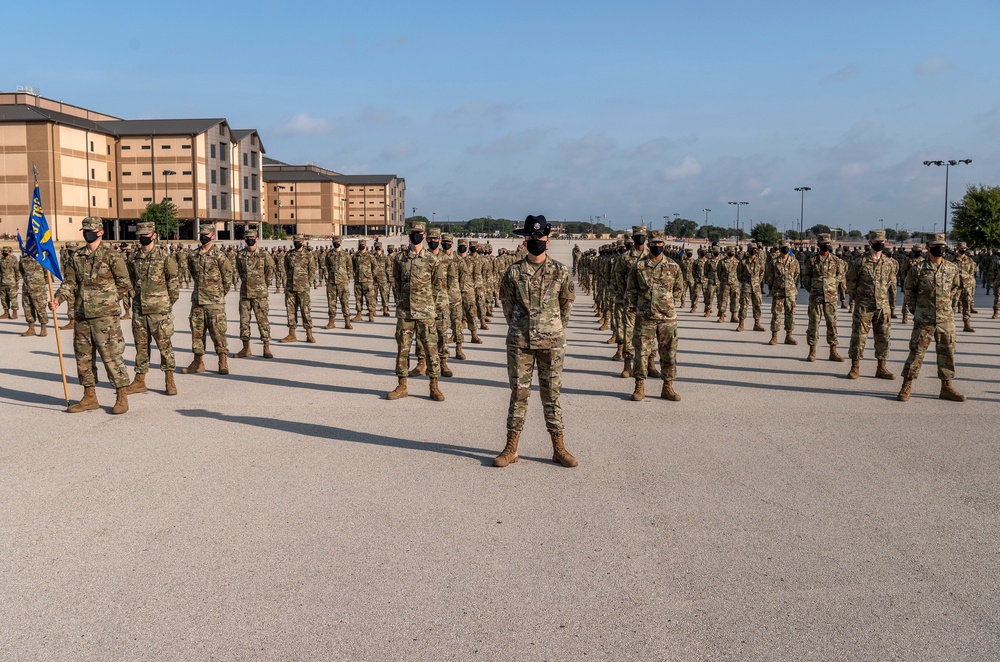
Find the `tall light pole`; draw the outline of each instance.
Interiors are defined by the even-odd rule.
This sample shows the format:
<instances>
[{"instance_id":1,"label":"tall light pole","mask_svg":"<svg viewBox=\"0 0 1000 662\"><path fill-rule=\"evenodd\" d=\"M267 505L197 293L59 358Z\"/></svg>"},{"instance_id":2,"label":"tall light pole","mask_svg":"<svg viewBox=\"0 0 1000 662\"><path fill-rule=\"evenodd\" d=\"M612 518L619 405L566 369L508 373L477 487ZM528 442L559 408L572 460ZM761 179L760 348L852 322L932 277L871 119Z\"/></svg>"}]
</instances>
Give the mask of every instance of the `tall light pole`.
<instances>
[{"instance_id":1,"label":"tall light pole","mask_svg":"<svg viewBox=\"0 0 1000 662\"><path fill-rule=\"evenodd\" d=\"M166 203L168 202L169 188L169 176L176 175L176 172L168 169L161 171L165 178L164 193L163 202ZM174 239L177 240L178 238L178 230L175 230L175 234Z\"/></svg>"},{"instance_id":2,"label":"tall light pole","mask_svg":"<svg viewBox=\"0 0 1000 662\"><path fill-rule=\"evenodd\" d=\"M708 225L709 219L709 214L712 210L708 208L704 208L703 210L705 213L705 224Z\"/></svg>"},{"instance_id":3,"label":"tall light pole","mask_svg":"<svg viewBox=\"0 0 1000 662\"><path fill-rule=\"evenodd\" d=\"M794 188L794 190L801 193L799 225L799 239L800 245L801 247L804 235L804 196L805 192L812 190L811 187L805 186Z\"/></svg>"},{"instance_id":4,"label":"tall light pole","mask_svg":"<svg viewBox=\"0 0 1000 662\"><path fill-rule=\"evenodd\" d=\"M670 216L669 215L665 215L664 217L663 215L664 223L664 233L668 235L668 230L667 230L669 223Z\"/></svg>"},{"instance_id":5,"label":"tall light pole","mask_svg":"<svg viewBox=\"0 0 1000 662\"><path fill-rule=\"evenodd\" d=\"M750 204L748 202L740 201L741 202L733 201L729 201L728 204L731 205L735 205L737 209L736 222L736 227L737 245L740 245L740 234L739 236L740 228L739 215L741 206Z\"/></svg>"},{"instance_id":6,"label":"tall light pole","mask_svg":"<svg viewBox=\"0 0 1000 662\"><path fill-rule=\"evenodd\" d=\"M962 159L958 160L945 160L925 161L922 163L926 166L946 166L946 184L945 197L944 220L943 229L946 243L948 239L948 201L949 173L950 167L960 164L971 164L972 159Z\"/></svg>"}]
</instances>

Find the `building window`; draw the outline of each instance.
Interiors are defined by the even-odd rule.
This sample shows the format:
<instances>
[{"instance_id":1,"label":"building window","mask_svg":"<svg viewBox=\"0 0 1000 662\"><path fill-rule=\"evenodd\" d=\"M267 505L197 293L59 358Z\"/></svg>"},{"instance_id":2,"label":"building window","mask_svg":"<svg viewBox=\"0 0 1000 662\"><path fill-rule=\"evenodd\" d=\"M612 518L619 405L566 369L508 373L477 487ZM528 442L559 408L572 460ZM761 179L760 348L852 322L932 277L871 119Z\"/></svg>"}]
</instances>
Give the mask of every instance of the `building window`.
<instances>
[{"instance_id":1,"label":"building window","mask_svg":"<svg viewBox=\"0 0 1000 662\"><path fill-rule=\"evenodd\" d=\"M248 162L249 158L247 153L244 152L242 156L243 156L243 166L248 166Z\"/></svg>"},{"instance_id":2,"label":"building window","mask_svg":"<svg viewBox=\"0 0 1000 662\"><path fill-rule=\"evenodd\" d=\"M172 202L172 198L170 197L164 197L163 200L167 202Z\"/></svg>"},{"instance_id":3,"label":"building window","mask_svg":"<svg viewBox=\"0 0 1000 662\"><path fill-rule=\"evenodd\" d=\"M92 196L92 206L96 207L96 196Z\"/></svg>"},{"instance_id":4,"label":"building window","mask_svg":"<svg viewBox=\"0 0 1000 662\"><path fill-rule=\"evenodd\" d=\"M151 171L146 171L142 172L143 177L144 176L151 176Z\"/></svg>"},{"instance_id":5,"label":"building window","mask_svg":"<svg viewBox=\"0 0 1000 662\"><path fill-rule=\"evenodd\" d=\"M131 172L129 171L123 171L122 174L123 177L126 177L131 176Z\"/></svg>"},{"instance_id":6,"label":"building window","mask_svg":"<svg viewBox=\"0 0 1000 662\"><path fill-rule=\"evenodd\" d=\"M142 151L143 150L147 150L151 149L151 146L149 145L145 145L141 146Z\"/></svg>"},{"instance_id":7,"label":"building window","mask_svg":"<svg viewBox=\"0 0 1000 662\"><path fill-rule=\"evenodd\" d=\"M220 197L221 197L221 210L227 210L227 199L228 197L226 193L222 193Z\"/></svg>"},{"instance_id":8,"label":"building window","mask_svg":"<svg viewBox=\"0 0 1000 662\"><path fill-rule=\"evenodd\" d=\"M289 188L290 192L294 192L294 186L290 186Z\"/></svg>"},{"instance_id":9,"label":"building window","mask_svg":"<svg viewBox=\"0 0 1000 662\"><path fill-rule=\"evenodd\" d=\"M111 153L111 149L110 145L107 145L107 154L110 155Z\"/></svg>"},{"instance_id":10,"label":"building window","mask_svg":"<svg viewBox=\"0 0 1000 662\"><path fill-rule=\"evenodd\" d=\"M251 187L254 191L258 190L258 175L254 174L252 175L251 176L251 182L252 186Z\"/></svg>"},{"instance_id":11,"label":"building window","mask_svg":"<svg viewBox=\"0 0 1000 662\"><path fill-rule=\"evenodd\" d=\"M226 143L220 143L220 157L219 155L220 160L225 161L226 159Z\"/></svg>"},{"instance_id":12,"label":"building window","mask_svg":"<svg viewBox=\"0 0 1000 662\"><path fill-rule=\"evenodd\" d=\"M144 197L143 200L145 202L152 202L152 198L150 197Z\"/></svg>"},{"instance_id":13,"label":"building window","mask_svg":"<svg viewBox=\"0 0 1000 662\"><path fill-rule=\"evenodd\" d=\"M294 205L295 204L295 200L293 198L290 202L291 205Z\"/></svg>"},{"instance_id":14,"label":"building window","mask_svg":"<svg viewBox=\"0 0 1000 662\"><path fill-rule=\"evenodd\" d=\"M217 174L214 168L211 171L211 183L216 185L217 181Z\"/></svg>"},{"instance_id":15,"label":"building window","mask_svg":"<svg viewBox=\"0 0 1000 662\"><path fill-rule=\"evenodd\" d=\"M90 151L93 152L95 151L94 146L94 142L92 141L90 141Z\"/></svg>"},{"instance_id":16,"label":"building window","mask_svg":"<svg viewBox=\"0 0 1000 662\"><path fill-rule=\"evenodd\" d=\"M123 198L123 202L132 202L132 198L130 197L125 197L127 198Z\"/></svg>"},{"instance_id":17,"label":"building window","mask_svg":"<svg viewBox=\"0 0 1000 662\"><path fill-rule=\"evenodd\" d=\"M296 218L294 217L294 213L291 213L290 216L291 220L292 219Z\"/></svg>"},{"instance_id":18,"label":"building window","mask_svg":"<svg viewBox=\"0 0 1000 662\"><path fill-rule=\"evenodd\" d=\"M186 149L190 150L192 148L190 144L185 144L181 146L182 149Z\"/></svg>"},{"instance_id":19,"label":"building window","mask_svg":"<svg viewBox=\"0 0 1000 662\"><path fill-rule=\"evenodd\" d=\"M190 176L192 173L192 171L182 171L182 175L186 176Z\"/></svg>"},{"instance_id":20,"label":"building window","mask_svg":"<svg viewBox=\"0 0 1000 662\"><path fill-rule=\"evenodd\" d=\"M258 198L254 197L251 200L251 207L252 213L257 213L258 209Z\"/></svg>"},{"instance_id":21,"label":"building window","mask_svg":"<svg viewBox=\"0 0 1000 662\"><path fill-rule=\"evenodd\" d=\"M256 168L258 165L258 153L254 151L255 152L251 152L251 167Z\"/></svg>"},{"instance_id":22,"label":"building window","mask_svg":"<svg viewBox=\"0 0 1000 662\"><path fill-rule=\"evenodd\" d=\"M109 208L112 207L113 203L112 198L109 197L108 202L108 206Z\"/></svg>"},{"instance_id":23,"label":"building window","mask_svg":"<svg viewBox=\"0 0 1000 662\"><path fill-rule=\"evenodd\" d=\"M243 176L243 189L245 190L249 188L249 179L247 176Z\"/></svg>"},{"instance_id":24,"label":"building window","mask_svg":"<svg viewBox=\"0 0 1000 662\"><path fill-rule=\"evenodd\" d=\"M192 197L184 197L183 200L185 202L190 202L192 201Z\"/></svg>"},{"instance_id":25,"label":"building window","mask_svg":"<svg viewBox=\"0 0 1000 662\"><path fill-rule=\"evenodd\" d=\"M215 144L211 144L210 147L210 158L216 158L216 148Z\"/></svg>"},{"instance_id":26,"label":"building window","mask_svg":"<svg viewBox=\"0 0 1000 662\"><path fill-rule=\"evenodd\" d=\"M212 208L214 210L218 208L217 203L217 196L212 194L211 199L211 210Z\"/></svg>"},{"instance_id":27,"label":"building window","mask_svg":"<svg viewBox=\"0 0 1000 662\"><path fill-rule=\"evenodd\" d=\"M110 171L106 174L108 174L108 181L111 182L112 180L111 173Z\"/></svg>"},{"instance_id":28,"label":"building window","mask_svg":"<svg viewBox=\"0 0 1000 662\"><path fill-rule=\"evenodd\" d=\"M124 151L125 150L129 150L132 148L128 145L124 145L120 148Z\"/></svg>"},{"instance_id":29,"label":"building window","mask_svg":"<svg viewBox=\"0 0 1000 662\"><path fill-rule=\"evenodd\" d=\"M171 145L163 144L165 145L161 145L161 150L164 150L171 149L172 146Z\"/></svg>"},{"instance_id":30,"label":"building window","mask_svg":"<svg viewBox=\"0 0 1000 662\"><path fill-rule=\"evenodd\" d=\"M96 178L95 173L95 169L92 168L91 171L91 178L92 180Z\"/></svg>"},{"instance_id":31,"label":"building window","mask_svg":"<svg viewBox=\"0 0 1000 662\"><path fill-rule=\"evenodd\" d=\"M249 200L245 199L244 200L244 211L245 213L249 213Z\"/></svg>"},{"instance_id":32,"label":"building window","mask_svg":"<svg viewBox=\"0 0 1000 662\"><path fill-rule=\"evenodd\" d=\"M224 185L228 185L229 181L228 176L228 170L225 168L220 168L220 183Z\"/></svg>"}]
</instances>

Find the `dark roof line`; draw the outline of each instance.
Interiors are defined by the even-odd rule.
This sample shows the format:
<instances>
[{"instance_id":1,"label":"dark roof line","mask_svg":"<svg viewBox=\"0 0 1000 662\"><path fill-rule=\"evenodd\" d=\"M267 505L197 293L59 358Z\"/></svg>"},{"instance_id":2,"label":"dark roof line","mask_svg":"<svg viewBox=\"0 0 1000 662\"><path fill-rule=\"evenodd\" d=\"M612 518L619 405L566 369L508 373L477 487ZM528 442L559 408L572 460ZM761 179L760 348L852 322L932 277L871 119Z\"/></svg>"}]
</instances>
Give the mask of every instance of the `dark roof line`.
<instances>
[{"instance_id":1,"label":"dark roof line","mask_svg":"<svg viewBox=\"0 0 1000 662\"><path fill-rule=\"evenodd\" d=\"M99 123L56 111L43 109L24 104L0 105L0 122L29 122L50 121L58 124L77 127L108 135L115 135L113 131L108 130Z\"/></svg>"}]
</instances>

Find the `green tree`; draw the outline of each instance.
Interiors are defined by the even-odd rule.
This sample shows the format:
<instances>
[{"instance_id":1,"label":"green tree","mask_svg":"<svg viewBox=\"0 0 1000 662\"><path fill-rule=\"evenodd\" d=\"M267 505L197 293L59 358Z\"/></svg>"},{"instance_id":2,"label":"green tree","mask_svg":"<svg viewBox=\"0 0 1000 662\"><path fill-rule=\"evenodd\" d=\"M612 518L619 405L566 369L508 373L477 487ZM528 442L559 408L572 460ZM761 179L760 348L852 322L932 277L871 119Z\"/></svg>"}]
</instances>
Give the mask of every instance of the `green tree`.
<instances>
[{"instance_id":1,"label":"green tree","mask_svg":"<svg viewBox=\"0 0 1000 662\"><path fill-rule=\"evenodd\" d=\"M848 233L848 237L854 239L859 239L863 238L863 233L859 230L852 230Z\"/></svg>"},{"instance_id":2,"label":"green tree","mask_svg":"<svg viewBox=\"0 0 1000 662\"><path fill-rule=\"evenodd\" d=\"M710 225L703 225L697 229L695 236L697 238L706 239L712 242L720 241L724 237L728 237L731 233L731 229Z\"/></svg>"},{"instance_id":3,"label":"green tree","mask_svg":"<svg viewBox=\"0 0 1000 662\"><path fill-rule=\"evenodd\" d=\"M769 223L757 223L751 232L751 238L755 241L761 243L766 246L773 246L778 243L780 236L777 227Z\"/></svg>"},{"instance_id":4,"label":"green tree","mask_svg":"<svg viewBox=\"0 0 1000 662\"><path fill-rule=\"evenodd\" d=\"M822 233L830 233L831 229L828 225L821 224L817 224L806 230L805 233L807 237L810 236L815 237Z\"/></svg>"},{"instance_id":5,"label":"green tree","mask_svg":"<svg viewBox=\"0 0 1000 662\"><path fill-rule=\"evenodd\" d=\"M665 234L679 238L688 238L694 236L698 227L698 223L688 219L680 218L676 218L666 224Z\"/></svg>"},{"instance_id":6,"label":"green tree","mask_svg":"<svg viewBox=\"0 0 1000 662\"><path fill-rule=\"evenodd\" d=\"M165 200L159 203L154 202L148 203L140 218L140 222L154 222L158 237L165 239L169 239L175 237L178 229L177 212L177 207L171 202Z\"/></svg>"},{"instance_id":7,"label":"green tree","mask_svg":"<svg viewBox=\"0 0 1000 662\"><path fill-rule=\"evenodd\" d=\"M961 201L952 203L953 219L951 236L958 240L966 242L973 249L985 248L993 249L1000 247L1000 186L969 185Z\"/></svg>"}]
</instances>

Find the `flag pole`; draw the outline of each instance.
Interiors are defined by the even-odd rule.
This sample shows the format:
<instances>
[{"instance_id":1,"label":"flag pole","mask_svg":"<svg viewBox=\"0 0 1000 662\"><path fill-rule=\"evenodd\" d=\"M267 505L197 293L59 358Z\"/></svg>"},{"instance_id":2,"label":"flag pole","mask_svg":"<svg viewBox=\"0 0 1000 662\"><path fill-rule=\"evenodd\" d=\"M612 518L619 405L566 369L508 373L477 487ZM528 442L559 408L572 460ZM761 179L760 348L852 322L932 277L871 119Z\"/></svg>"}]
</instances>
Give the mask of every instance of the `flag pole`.
<instances>
[{"instance_id":1,"label":"flag pole","mask_svg":"<svg viewBox=\"0 0 1000 662\"><path fill-rule=\"evenodd\" d=\"M65 366L61 345L61 339L59 333L57 310L52 310L52 319L54 327L54 334L56 338L57 350L58 354L65 399L68 405L70 401L68 390ZM46 270L48 284L50 295L50 300L55 300L51 273Z\"/></svg>"}]
</instances>

